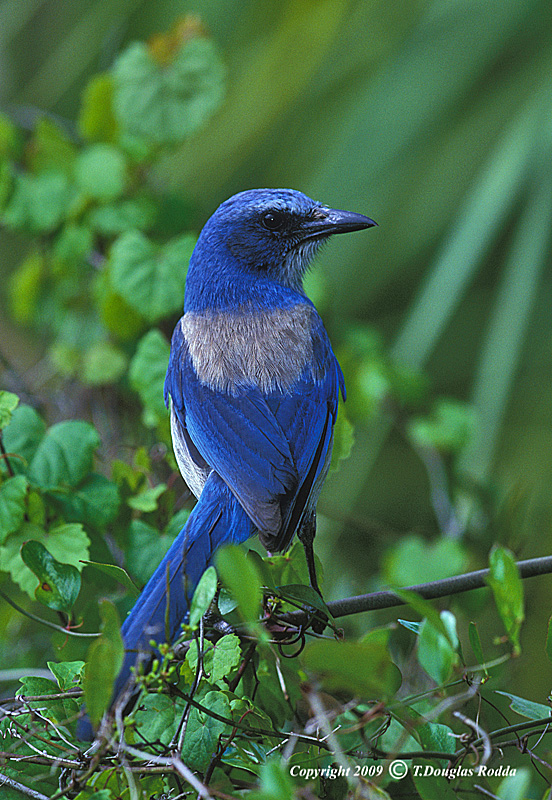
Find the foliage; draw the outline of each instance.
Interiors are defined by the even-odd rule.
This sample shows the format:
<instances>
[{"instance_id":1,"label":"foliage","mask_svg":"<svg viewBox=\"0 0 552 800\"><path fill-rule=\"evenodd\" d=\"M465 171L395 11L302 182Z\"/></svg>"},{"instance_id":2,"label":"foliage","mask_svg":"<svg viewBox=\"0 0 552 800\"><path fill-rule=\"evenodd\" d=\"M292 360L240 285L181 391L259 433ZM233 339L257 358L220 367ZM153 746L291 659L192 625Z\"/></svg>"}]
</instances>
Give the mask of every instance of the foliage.
<instances>
[{"instance_id":1,"label":"foliage","mask_svg":"<svg viewBox=\"0 0 552 800\"><path fill-rule=\"evenodd\" d=\"M40 338L47 353L53 395L92 399L65 420L36 384L0 395L0 568L4 574L2 600L17 606L6 613L6 625L23 625L36 653L25 653L14 643L14 662L23 667L47 664L54 680L25 676L16 696L1 703L2 775L51 797L74 796L77 800L174 796L187 790L228 797L237 792L264 800L309 797L469 797L476 782L498 797L524 798L533 776L523 767L514 776L501 773L501 754L519 747L536 761L547 753L549 705L504 690L506 662L528 658L522 647L524 588L515 563L516 536L500 518L487 480L544 256L550 203L541 120L544 93L525 98L503 131L490 122L491 104L472 125L491 125L498 142L486 152L476 147L452 169L431 156L444 111L457 101L466 82L478 79L493 49L524 33L523 13L539 4L517 2L497 16L490 1L465 14L457 3L440 12L415 4L382 35L381 52L402 52L360 96L358 52L364 53L364 21L347 35L363 43L322 70L349 4L332 0L314 5L283 2L269 47L242 51L242 68L233 63L228 102L224 104L226 70L216 45L196 18L183 18L169 32L126 46L109 69L91 78L84 90L75 133L48 114L23 130L6 116L0 117L0 223L26 247L7 284L11 319ZM267 127L305 92L314 74L327 86L338 80L342 106L369 104L372 113L346 128L344 113L308 137L313 153L339 140L347 157L343 165L326 158L306 189L326 200L347 173L351 192L375 172L375 196L390 197L420 181L418 200L401 204L401 224L415 234L394 246L375 242L375 283L385 297L382 263L392 275L401 261L414 267L444 233L450 213L438 189L449 180L464 202L391 354L382 336L361 321L333 326L350 398L336 428L334 467L349 497L362 486L384 438L392 429L409 463L421 464L430 504L432 540L413 528L394 544L387 535L381 575L406 601L408 619L373 620L344 635L326 605L309 589L301 547L274 558L232 549L220 552L215 565L225 587L217 599L217 575L211 566L198 586L178 644L159 643L150 671L138 675L139 700L128 714L120 704L104 718L123 652L118 623L189 515L188 497L179 495L162 390L172 324L180 308L198 211L182 200L182 187L200 175L197 195L211 199L267 137ZM522 186L530 198L512 238L511 254L476 376L472 405L433 387L421 367L491 243L500 238ZM434 580L481 564L494 539L489 561L489 593L440 609L398 586ZM472 74L464 49L450 46L445 84L426 55L428 33L453 36L459 24L462 36L477 31ZM413 111L406 126L397 122L381 98L393 95L398 66L420 83L401 102ZM329 623L323 635L288 625L282 615L299 606ZM361 169L351 136L366 140L381 113L390 135L367 153ZM315 272L307 289L331 318L335 287ZM83 698L99 736L90 752L75 735ZM352 309L367 301L358 272L348 272L335 296L348 290ZM211 615L214 600L232 632L222 636ZM297 182L314 155L299 146ZM305 99L314 128L319 104L316 94ZM397 756L409 763L408 778L392 770ZM391 181L388 168L408 153L404 166ZM432 241L421 240L419 213L431 231ZM493 364L498 349L504 369L494 381ZM350 242L346 264L363 261ZM342 78L349 69L357 75L353 92ZM475 157L485 166L471 187ZM529 247L532 271L520 274ZM339 559L327 559L326 570L335 575ZM41 621L56 630L45 643ZM550 625L543 652L552 653ZM301 59L288 56L300 40ZM294 121L280 136L288 144ZM510 711L524 719L510 725Z\"/></svg>"}]
</instances>

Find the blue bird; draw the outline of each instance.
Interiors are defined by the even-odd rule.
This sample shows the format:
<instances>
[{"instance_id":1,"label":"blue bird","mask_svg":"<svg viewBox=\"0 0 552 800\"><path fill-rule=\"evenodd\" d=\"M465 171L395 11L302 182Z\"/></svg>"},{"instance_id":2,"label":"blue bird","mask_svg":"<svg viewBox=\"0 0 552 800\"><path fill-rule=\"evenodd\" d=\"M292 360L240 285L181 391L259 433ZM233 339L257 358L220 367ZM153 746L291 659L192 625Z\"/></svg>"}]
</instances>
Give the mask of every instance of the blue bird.
<instances>
[{"instance_id":1,"label":"blue bird","mask_svg":"<svg viewBox=\"0 0 552 800\"><path fill-rule=\"evenodd\" d=\"M142 592L121 629L127 654L115 688L115 698L127 681L138 654L150 652L149 640L175 640L186 617L191 594L218 547L228 543L243 543L256 533L269 552L286 551L296 532L304 544L313 586L317 589L312 551L316 503L329 467L339 394L345 395L344 379L321 320L301 285L307 267L322 243L331 235L368 228L376 223L361 214L331 209L294 190L260 189L240 192L223 203L205 224L191 258L185 290L184 313L174 331L165 383L165 400L169 408L174 451L182 476L198 500L186 524Z\"/></svg>"}]
</instances>

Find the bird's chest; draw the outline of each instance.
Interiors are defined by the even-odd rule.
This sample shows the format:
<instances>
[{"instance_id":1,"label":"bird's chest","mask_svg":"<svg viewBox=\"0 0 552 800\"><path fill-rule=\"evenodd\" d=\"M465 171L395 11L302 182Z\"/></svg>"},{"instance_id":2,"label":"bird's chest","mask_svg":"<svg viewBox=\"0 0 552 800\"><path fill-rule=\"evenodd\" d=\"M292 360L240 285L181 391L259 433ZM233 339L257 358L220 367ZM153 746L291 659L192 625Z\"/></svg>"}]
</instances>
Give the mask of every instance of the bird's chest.
<instances>
[{"instance_id":1,"label":"bird's chest","mask_svg":"<svg viewBox=\"0 0 552 800\"><path fill-rule=\"evenodd\" d=\"M276 391L289 391L312 361L312 309L304 304L285 309L266 309L262 310L240 309L233 311L205 312L187 312L182 318L180 324L195 373L200 381L214 390L235 394L248 387L256 387L265 393Z\"/></svg>"}]
</instances>

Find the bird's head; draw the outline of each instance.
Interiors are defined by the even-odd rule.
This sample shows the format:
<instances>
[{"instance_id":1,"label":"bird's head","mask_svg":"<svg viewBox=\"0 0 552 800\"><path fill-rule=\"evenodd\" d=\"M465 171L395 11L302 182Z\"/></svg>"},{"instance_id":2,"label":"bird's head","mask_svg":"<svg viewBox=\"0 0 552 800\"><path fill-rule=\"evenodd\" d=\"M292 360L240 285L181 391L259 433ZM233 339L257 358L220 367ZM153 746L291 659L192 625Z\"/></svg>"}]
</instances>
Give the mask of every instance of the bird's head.
<instances>
[{"instance_id":1,"label":"bird's head","mask_svg":"<svg viewBox=\"0 0 552 800\"><path fill-rule=\"evenodd\" d=\"M221 204L205 225L199 238L197 248L200 259L204 266L208 256L215 257L220 266L227 259L244 273L255 278L262 277L293 289L300 289L305 271L320 245L332 235L372 227L377 223L362 214L332 209L311 199L299 191L284 189L253 189L236 194Z\"/></svg>"}]
</instances>

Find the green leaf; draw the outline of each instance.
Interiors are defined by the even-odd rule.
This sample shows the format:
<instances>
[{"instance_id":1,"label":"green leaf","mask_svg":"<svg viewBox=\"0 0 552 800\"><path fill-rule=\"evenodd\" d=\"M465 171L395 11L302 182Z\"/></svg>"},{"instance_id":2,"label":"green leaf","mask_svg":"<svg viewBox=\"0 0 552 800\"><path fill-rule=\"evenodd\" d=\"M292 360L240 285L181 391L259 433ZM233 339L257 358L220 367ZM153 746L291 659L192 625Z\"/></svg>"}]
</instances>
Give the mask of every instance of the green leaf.
<instances>
[{"instance_id":1,"label":"green leaf","mask_svg":"<svg viewBox=\"0 0 552 800\"><path fill-rule=\"evenodd\" d=\"M332 454L331 469L333 471L339 469L340 462L350 456L354 443L354 427L348 419L343 409L343 403L341 403L338 410L338 414L334 429L334 441Z\"/></svg>"},{"instance_id":2,"label":"green leaf","mask_svg":"<svg viewBox=\"0 0 552 800\"><path fill-rule=\"evenodd\" d=\"M196 37L182 43L179 49L170 54L169 60L158 61L152 51L145 44L136 42L130 45L118 58L113 69L113 75L115 88L114 103L115 115L120 125L130 133L161 144L172 144L182 141L204 123L220 104L224 93L224 81L225 71L214 44L208 39Z\"/></svg>"},{"instance_id":3,"label":"green leaf","mask_svg":"<svg viewBox=\"0 0 552 800\"><path fill-rule=\"evenodd\" d=\"M155 205L145 197L120 201L116 203L101 206L92 209L89 216L90 225L104 236L114 236L134 229L139 230L146 230L153 225L157 213Z\"/></svg>"},{"instance_id":4,"label":"green leaf","mask_svg":"<svg viewBox=\"0 0 552 800\"><path fill-rule=\"evenodd\" d=\"M144 234L137 231L130 231L123 234L113 243L110 254L110 274L113 287L127 303L149 321L154 322L180 309L182 305L187 266L195 244L195 238L190 233L174 239L161 246L154 245Z\"/></svg>"},{"instance_id":5,"label":"green leaf","mask_svg":"<svg viewBox=\"0 0 552 800\"><path fill-rule=\"evenodd\" d=\"M106 73L100 73L92 77L84 90L78 120L78 128L83 139L90 141L101 141L110 142L115 139L117 131L117 123L113 113L112 103L114 90L112 77Z\"/></svg>"},{"instance_id":6,"label":"green leaf","mask_svg":"<svg viewBox=\"0 0 552 800\"><path fill-rule=\"evenodd\" d=\"M78 570L72 565L58 562L39 541L32 540L24 543L21 549L21 556L24 562L39 580L39 584L36 588L34 593L37 600L53 610L62 611L69 613L79 594L81 585L81 577Z\"/></svg>"},{"instance_id":7,"label":"green leaf","mask_svg":"<svg viewBox=\"0 0 552 800\"><path fill-rule=\"evenodd\" d=\"M139 708L133 714L139 731L146 741L160 741L167 746L175 734L183 711L183 706L177 698L176 703L165 694L148 694L141 699Z\"/></svg>"},{"instance_id":8,"label":"green leaf","mask_svg":"<svg viewBox=\"0 0 552 800\"><path fill-rule=\"evenodd\" d=\"M52 491L48 495L62 512L66 522L81 522L93 527L101 529L105 527L115 519L120 505L120 498L117 485L102 475L91 473L77 488L73 488L64 493Z\"/></svg>"},{"instance_id":9,"label":"green leaf","mask_svg":"<svg viewBox=\"0 0 552 800\"><path fill-rule=\"evenodd\" d=\"M36 585L36 577L26 564L22 561L20 550L27 540L35 540L43 545L55 560L64 564L71 564L82 572L83 565L80 561L88 559L90 542L81 524L63 524L56 527L47 532L41 527L30 523L24 522L17 532L10 535L5 544L0 547L0 569L10 573L14 581L33 599Z\"/></svg>"},{"instance_id":10,"label":"green leaf","mask_svg":"<svg viewBox=\"0 0 552 800\"><path fill-rule=\"evenodd\" d=\"M24 476L20 475L5 480L0 486L0 544L4 543L8 535L12 533L18 529L23 521L25 510L25 503L28 487L28 481Z\"/></svg>"},{"instance_id":11,"label":"green leaf","mask_svg":"<svg viewBox=\"0 0 552 800\"><path fill-rule=\"evenodd\" d=\"M112 145L103 143L98 143L85 148L78 156L74 165L74 175L77 185L86 195L97 200L106 202L114 200L124 191L126 182L126 160L122 152Z\"/></svg>"},{"instance_id":12,"label":"green leaf","mask_svg":"<svg viewBox=\"0 0 552 800\"><path fill-rule=\"evenodd\" d=\"M64 227L55 241L52 252L52 270L57 276L61 277L73 272L75 267L84 267L88 268L87 261L93 246L93 239L91 230L88 226L71 223L64 226Z\"/></svg>"},{"instance_id":13,"label":"green leaf","mask_svg":"<svg viewBox=\"0 0 552 800\"><path fill-rule=\"evenodd\" d=\"M527 767L518 767L514 774L506 776L500 783L496 791L496 796L503 800L525 800L530 797L531 777L531 770Z\"/></svg>"},{"instance_id":14,"label":"green leaf","mask_svg":"<svg viewBox=\"0 0 552 800\"><path fill-rule=\"evenodd\" d=\"M191 770L203 770L207 766L217 749L220 737L231 732L230 726L212 717L207 713L193 707L190 712L183 745L182 759ZM210 711L214 712L221 716L231 720L231 713L229 701L224 693L216 691L209 691L204 696L199 698L199 702Z\"/></svg>"},{"instance_id":15,"label":"green leaf","mask_svg":"<svg viewBox=\"0 0 552 800\"><path fill-rule=\"evenodd\" d=\"M163 386L168 365L170 348L165 336L158 329L151 329L139 342L134 356L131 362L129 372L129 380L132 387L139 395L146 409L160 419L166 418L167 414L163 397Z\"/></svg>"},{"instance_id":16,"label":"green leaf","mask_svg":"<svg viewBox=\"0 0 552 800\"><path fill-rule=\"evenodd\" d=\"M490 573L486 580L493 592L497 608L513 647L514 654L518 656L521 651L519 640L519 633L524 617L524 599L523 584L513 554L505 548L498 546L493 546L490 554L489 563Z\"/></svg>"},{"instance_id":17,"label":"green leaf","mask_svg":"<svg viewBox=\"0 0 552 800\"><path fill-rule=\"evenodd\" d=\"M4 390L0 390L0 429L5 428L9 423L11 421L12 415L19 403L19 397L15 394Z\"/></svg>"},{"instance_id":18,"label":"green leaf","mask_svg":"<svg viewBox=\"0 0 552 800\"><path fill-rule=\"evenodd\" d=\"M464 548L460 542L449 538L442 538L429 542L419 535L408 535L401 538L385 555L383 565L384 575L387 582L395 586L406 586L433 581L462 573L466 567L467 555Z\"/></svg>"},{"instance_id":19,"label":"green leaf","mask_svg":"<svg viewBox=\"0 0 552 800\"><path fill-rule=\"evenodd\" d=\"M219 683L235 669L239 664L242 656L239 637L234 634L228 634L219 639L215 644L209 643L204 647L203 658L203 668L210 683ZM190 647L186 656L186 660L191 670L195 673L198 661L198 652L197 643L195 639L190 643Z\"/></svg>"},{"instance_id":20,"label":"green leaf","mask_svg":"<svg viewBox=\"0 0 552 800\"><path fill-rule=\"evenodd\" d=\"M260 776L260 783L262 796L272 800L291 800L296 796L287 766L282 763L281 759L272 758L261 765Z\"/></svg>"},{"instance_id":21,"label":"green leaf","mask_svg":"<svg viewBox=\"0 0 552 800\"><path fill-rule=\"evenodd\" d=\"M36 125L31 139L26 149L28 164L32 172L36 174L58 171L69 175L76 152L76 148L62 128L47 117L43 117Z\"/></svg>"},{"instance_id":22,"label":"green leaf","mask_svg":"<svg viewBox=\"0 0 552 800\"><path fill-rule=\"evenodd\" d=\"M504 691L494 690L499 694L506 696L511 699L510 708L517 713L527 718L535 720L541 719L552 716L552 709L546 705L537 703Z\"/></svg>"},{"instance_id":23,"label":"green leaf","mask_svg":"<svg viewBox=\"0 0 552 800\"><path fill-rule=\"evenodd\" d=\"M478 665L483 665L485 662L480 638L476 623L470 620L468 632L470 643ZM486 668L484 671L485 676L488 677L488 671Z\"/></svg>"},{"instance_id":24,"label":"green leaf","mask_svg":"<svg viewBox=\"0 0 552 800\"><path fill-rule=\"evenodd\" d=\"M32 233L48 233L54 231L65 218L74 195L74 190L70 187L67 177L60 172L48 172L35 176L24 174L17 174L15 181L15 188L12 196L3 214L3 221L6 226L13 229L27 229Z\"/></svg>"},{"instance_id":25,"label":"green leaf","mask_svg":"<svg viewBox=\"0 0 552 800\"><path fill-rule=\"evenodd\" d=\"M11 274L9 278L8 288L11 314L15 321L22 324L27 324L33 320L39 298L42 281L45 271L44 256L40 251L32 249L21 263Z\"/></svg>"},{"instance_id":26,"label":"green leaf","mask_svg":"<svg viewBox=\"0 0 552 800\"><path fill-rule=\"evenodd\" d=\"M429 722L417 727L417 733L424 750L441 752L445 754L454 754L456 747L456 740L454 737L454 733L450 727L446 725L438 723ZM446 766L447 760L443 760L439 765Z\"/></svg>"},{"instance_id":27,"label":"green leaf","mask_svg":"<svg viewBox=\"0 0 552 800\"><path fill-rule=\"evenodd\" d=\"M430 417L422 418L415 418L410 421L407 428L409 435L416 445L420 447L432 447L444 452L458 452L469 440L473 432L475 424L475 417L473 409L464 403L443 398L437 401Z\"/></svg>"},{"instance_id":28,"label":"green leaf","mask_svg":"<svg viewBox=\"0 0 552 800\"><path fill-rule=\"evenodd\" d=\"M328 690L347 690L365 699L376 699L381 700L382 696L388 698L395 694L401 683L401 674L391 659L385 642L380 636L367 637L361 642L348 641L318 640L308 643L300 658L305 668L317 675Z\"/></svg>"},{"instance_id":29,"label":"green leaf","mask_svg":"<svg viewBox=\"0 0 552 800\"><path fill-rule=\"evenodd\" d=\"M17 128L6 114L0 114L0 158L3 159L15 156L19 147L19 133Z\"/></svg>"},{"instance_id":30,"label":"green leaf","mask_svg":"<svg viewBox=\"0 0 552 800\"><path fill-rule=\"evenodd\" d=\"M147 487L138 494L128 498L127 503L132 509L146 513L155 511L158 506L158 498L167 490L167 485L163 483L153 487Z\"/></svg>"},{"instance_id":31,"label":"green leaf","mask_svg":"<svg viewBox=\"0 0 552 800\"><path fill-rule=\"evenodd\" d=\"M63 662L59 663L53 662L47 662L48 667L56 679L58 685L62 692L67 691L75 686L83 673L85 664L85 661L75 661L71 662Z\"/></svg>"},{"instance_id":32,"label":"green leaf","mask_svg":"<svg viewBox=\"0 0 552 800\"><path fill-rule=\"evenodd\" d=\"M156 528L141 520L133 520L129 526L129 544L126 551L126 564L129 571L139 583L145 584L149 579L171 545L175 538L161 533Z\"/></svg>"},{"instance_id":33,"label":"green leaf","mask_svg":"<svg viewBox=\"0 0 552 800\"><path fill-rule=\"evenodd\" d=\"M82 563L86 566L91 566L114 579L124 586L131 594L135 598L139 596L140 591L126 571L117 565L107 564L91 561L83 561Z\"/></svg>"},{"instance_id":34,"label":"green leaf","mask_svg":"<svg viewBox=\"0 0 552 800\"><path fill-rule=\"evenodd\" d=\"M107 600L102 600L99 605L101 620L101 634L91 645L87 654L84 681L84 694L86 706L92 723L95 727L99 722L111 699L114 682L121 668L124 657L124 646L120 631L120 623L117 611L114 605Z\"/></svg>"},{"instance_id":35,"label":"green leaf","mask_svg":"<svg viewBox=\"0 0 552 800\"><path fill-rule=\"evenodd\" d=\"M245 621L249 623L256 623L259 617L262 595L262 583L259 575L253 563L247 557L241 548L235 545L229 545L218 550L215 557L217 571L221 579L237 601L239 610Z\"/></svg>"},{"instance_id":36,"label":"green leaf","mask_svg":"<svg viewBox=\"0 0 552 800\"><path fill-rule=\"evenodd\" d=\"M448 638L427 619L424 619L420 628L417 656L420 664L423 668L437 684L441 685L447 682L451 675L454 667L458 662L459 658L456 650L458 643L456 632L456 621L451 612L444 611L439 615L448 632Z\"/></svg>"},{"instance_id":37,"label":"green leaf","mask_svg":"<svg viewBox=\"0 0 552 800\"><path fill-rule=\"evenodd\" d=\"M216 571L214 567L209 566L202 575L193 595L190 610L189 621L189 625L193 628L197 627L201 619L210 606L216 594L218 582Z\"/></svg>"},{"instance_id":38,"label":"green leaf","mask_svg":"<svg viewBox=\"0 0 552 800\"><path fill-rule=\"evenodd\" d=\"M63 723L67 720L75 718L79 710L79 706L75 699L67 698L57 698L51 700L43 699L35 701L28 701L31 707L39 708L43 714L57 724ZM59 693L59 688L53 681L43 678L31 676L25 676L19 680L22 685L17 691L17 695L32 696L41 696Z\"/></svg>"},{"instance_id":39,"label":"green leaf","mask_svg":"<svg viewBox=\"0 0 552 800\"><path fill-rule=\"evenodd\" d=\"M309 606L319 611L330 620L334 620L327 606L320 596L312 587L301 584L291 584L277 587L278 595L285 600L289 599L303 606Z\"/></svg>"},{"instance_id":40,"label":"green leaf","mask_svg":"<svg viewBox=\"0 0 552 800\"><path fill-rule=\"evenodd\" d=\"M76 486L91 472L94 452L101 442L95 427L85 422L72 420L58 423L50 428L40 443L32 460L29 471L29 479L44 489L55 489L61 486Z\"/></svg>"},{"instance_id":41,"label":"green leaf","mask_svg":"<svg viewBox=\"0 0 552 800\"><path fill-rule=\"evenodd\" d=\"M20 457L10 459L10 464L15 472L25 471L45 433L46 427L44 422L38 413L31 407L27 405L21 405L13 412L11 421L3 433L4 446L7 452L16 454ZM0 464L4 472L6 467L0 459Z\"/></svg>"},{"instance_id":42,"label":"green leaf","mask_svg":"<svg viewBox=\"0 0 552 800\"><path fill-rule=\"evenodd\" d=\"M85 352L82 365L82 381L87 384L94 385L103 385L117 382L125 372L127 365L127 357L123 352L108 341L102 341L94 344Z\"/></svg>"}]
</instances>

